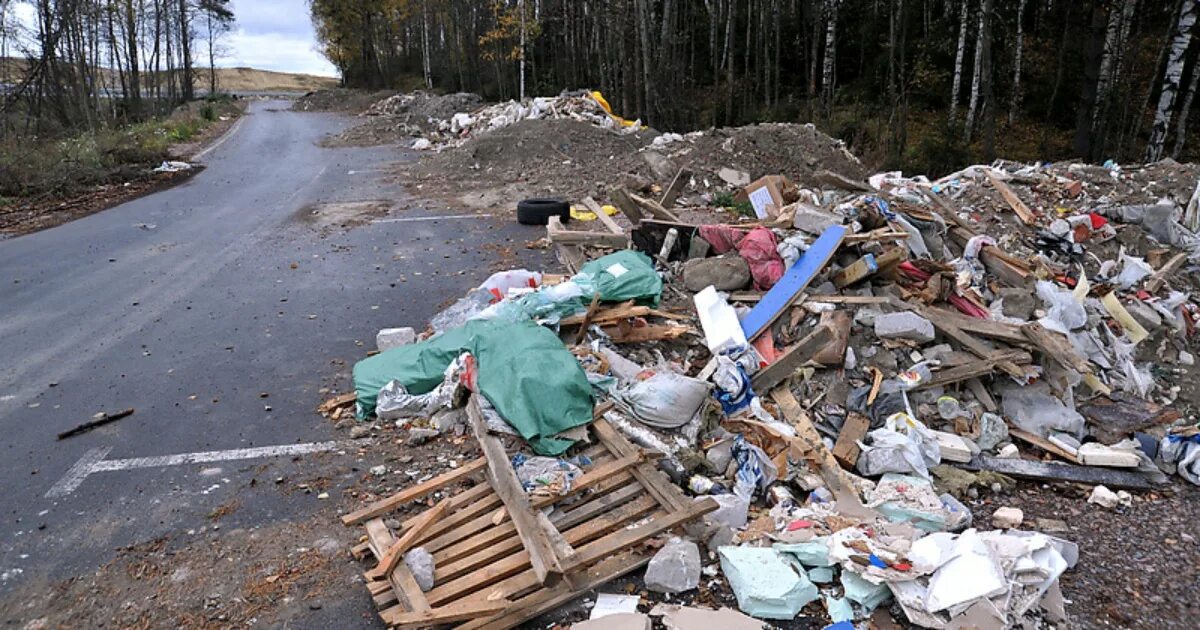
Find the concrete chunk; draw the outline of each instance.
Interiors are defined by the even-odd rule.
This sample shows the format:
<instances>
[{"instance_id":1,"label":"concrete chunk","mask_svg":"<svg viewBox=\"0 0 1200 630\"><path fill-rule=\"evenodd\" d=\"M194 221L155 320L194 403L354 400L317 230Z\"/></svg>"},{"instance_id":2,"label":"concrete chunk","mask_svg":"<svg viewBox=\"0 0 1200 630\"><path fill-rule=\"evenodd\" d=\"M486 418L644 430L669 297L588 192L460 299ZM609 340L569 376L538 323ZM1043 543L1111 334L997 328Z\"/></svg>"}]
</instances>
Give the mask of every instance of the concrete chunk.
<instances>
[{"instance_id":1,"label":"concrete chunk","mask_svg":"<svg viewBox=\"0 0 1200 630\"><path fill-rule=\"evenodd\" d=\"M874 331L877 337L885 339L905 339L925 343L933 341L935 337L933 324L928 320L915 313L906 311L879 315L874 318Z\"/></svg>"},{"instance_id":2,"label":"concrete chunk","mask_svg":"<svg viewBox=\"0 0 1200 630\"><path fill-rule=\"evenodd\" d=\"M376 338L377 348L381 352L397 347L414 343L416 339L416 330L410 327L403 327L399 328L389 328L380 330L377 334Z\"/></svg>"},{"instance_id":3,"label":"concrete chunk","mask_svg":"<svg viewBox=\"0 0 1200 630\"><path fill-rule=\"evenodd\" d=\"M719 291L730 291L742 289L748 286L751 281L751 274L749 264L742 258L734 253L723 256L689 260L685 263L682 272L684 283L687 289L693 293L698 292L709 286L713 286Z\"/></svg>"},{"instance_id":4,"label":"concrete chunk","mask_svg":"<svg viewBox=\"0 0 1200 630\"><path fill-rule=\"evenodd\" d=\"M1023 511L1018 508L1010 507L1001 507L994 512L992 516L992 526L998 529L1009 529L1017 527L1023 522Z\"/></svg>"},{"instance_id":5,"label":"concrete chunk","mask_svg":"<svg viewBox=\"0 0 1200 630\"><path fill-rule=\"evenodd\" d=\"M678 538L673 538L657 552L650 561L644 576L645 585L648 590L665 593L678 593L698 588L701 570L701 561L698 546L693 542Z\"/></svg>"}]
</instances>

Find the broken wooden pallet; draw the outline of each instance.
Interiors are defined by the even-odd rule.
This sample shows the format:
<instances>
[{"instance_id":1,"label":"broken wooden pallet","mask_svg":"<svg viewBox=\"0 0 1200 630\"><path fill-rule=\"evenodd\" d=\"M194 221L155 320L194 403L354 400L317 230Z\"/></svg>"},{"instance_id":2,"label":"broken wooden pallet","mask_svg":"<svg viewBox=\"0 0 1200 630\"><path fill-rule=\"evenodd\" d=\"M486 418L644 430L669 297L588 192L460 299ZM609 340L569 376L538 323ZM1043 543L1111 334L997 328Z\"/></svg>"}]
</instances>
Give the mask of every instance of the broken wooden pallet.
<instances>
[{"instance_id":1,"label":"broken wooden pallet","mask_svg":"<svg viewBox=\"0 0 1200 630\"><path fill-rule=\"evenodd\" d=\"M439 477L360 510L343 519L347 524L364 523L368 540L358 551L372 556L378 565L368 575L368 587L384 622L392 628L414 628L462 622L466 628L510 628L584 593L600 583L638 569L649 561L650 554L640 551L641 542L700 517L718 506L711 500L694 502L686 498L638 449L601 417L590 426L597 443L582 452L594 462L564 495L512 495L515 473L497 437L485 433L474 397L467 409L486 456ZM408 548L422 547L434 557L434 588L423 593L406 565L389 552L402 543ZM427 496L438 489L450 494L440 504L402 522L398 536L383 525L382 517L411 499ZM461 491L458 485L472 479L477 484ZM542 510L553 507L548 516Z\"/></svg>"}]
</instances>

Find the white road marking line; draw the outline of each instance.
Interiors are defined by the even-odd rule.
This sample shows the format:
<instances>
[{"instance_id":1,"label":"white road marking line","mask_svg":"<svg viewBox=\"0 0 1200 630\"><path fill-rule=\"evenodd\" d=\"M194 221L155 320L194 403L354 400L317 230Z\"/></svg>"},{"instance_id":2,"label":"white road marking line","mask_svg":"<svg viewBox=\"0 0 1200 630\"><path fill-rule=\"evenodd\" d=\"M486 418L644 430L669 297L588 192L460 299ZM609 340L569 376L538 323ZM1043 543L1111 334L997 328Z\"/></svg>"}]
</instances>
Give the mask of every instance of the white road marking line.
<instances>
[{"instance_id":1,"label":"white road marking line","mask_svg":"<svg viewBox=\"0 0 1200 630\"><path fill-rule=\"evenodd\" d=\"M235 123L225 134L210 146L192 156L191 161L198 162L202 160L204 156L211 152L226 142L240 127L249 114L243 113Z\"/></svg>"},{"instance_id":2,"label":"white road marking line","mask_svg":"<svg viewBox=\"0 0 1200 630\"><path fill-rule=\"evenodd\" d=\"M392 223L419 222L443 220L464 219L475 219L492 218L497 215L483 214L460 214L458 215L442 215L378 219L372 221L372 223Z\"/></svg>"},{"instance_id":3,"label":"white road marking line","mask_svg":"<svg viewBox=\"0 0 1200 630\"><path fill-rule=\"evenodd\" d=\"M45 498L62 498L74 492L88 476L94 473L225 461L298 455L331 451L350 446L353 442L328 441L324 442L293 444L157 456L110 460L103 459L111 450L111 446L91 449L57 482L45 494Z\"/></svg>"}]
</instances>

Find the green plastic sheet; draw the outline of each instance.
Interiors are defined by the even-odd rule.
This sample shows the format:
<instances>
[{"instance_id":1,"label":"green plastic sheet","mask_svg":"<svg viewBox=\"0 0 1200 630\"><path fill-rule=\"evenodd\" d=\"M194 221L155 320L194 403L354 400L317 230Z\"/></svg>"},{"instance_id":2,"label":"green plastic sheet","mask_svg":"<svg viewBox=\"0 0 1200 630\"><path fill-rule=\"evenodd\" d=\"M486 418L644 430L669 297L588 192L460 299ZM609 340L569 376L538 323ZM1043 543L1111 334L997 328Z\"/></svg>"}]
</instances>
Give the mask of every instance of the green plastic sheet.
<instances>
[{"instance_id":1,"label":"green plastic sheet","mask_svg":"<svg viewBox=\"0 0 1200 630\"><path fill-rule=\"evenodd\" d=\"M554 333L531 322L513 322L498 320L474 320L424 342L394 348L356 363L353 372L360 419L373 413L380 388L392 380L400 381L411 394L425 394L442 382L445 368L463 352L472 353L477 365L477 385L480 392L506 421L513 426L539 455L559 455L571 445L571 441L552 437L560 432L589 423L592 418L593 403L590 386L582 368Z\"/></svg>"},{"instance_id":2,"label":"green plastic sheet","mask_svg":"<svg viewBox=\"0 0 1200 630\"><path fill-rule=\"evenodd\" d=\"M586 263L572 280L582 286L589 287L600 294L602 301L618 302L632 300L641 305L657 307L660 301L663 284L650 258L640 251L632 250L622 250Z\"/></svg>"}]
</instances>

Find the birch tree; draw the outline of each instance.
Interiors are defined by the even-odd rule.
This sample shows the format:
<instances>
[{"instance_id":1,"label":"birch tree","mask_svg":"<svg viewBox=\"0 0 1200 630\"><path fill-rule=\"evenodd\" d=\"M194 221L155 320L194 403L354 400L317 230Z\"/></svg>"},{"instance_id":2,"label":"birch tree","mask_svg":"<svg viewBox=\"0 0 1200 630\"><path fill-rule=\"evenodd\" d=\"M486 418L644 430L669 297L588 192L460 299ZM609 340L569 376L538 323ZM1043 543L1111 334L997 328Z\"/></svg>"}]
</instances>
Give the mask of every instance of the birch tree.
<instances>
[{"instance_id":1,"label":"birch tree","mask_svg":"<svg viewBox=\"0 0 1200 630\"><path fill-rule=\"evenodd\" d=\"M1014 123L1017 115L1021 99L1021 80L1024 38L1024 20L1026 0L1019 0L1016 23L1016 38L1014 56L1013 82L1010 94L1008 121L1010 125Z\"/></svg>"},{"instance_id":2,"label":"birch tree","mask_svg":"<svg viewBox=\"0 0 1200 630\"><path fill-rule=\"evenodd\" d=\"M961 0L960 20L953 76L953 83L950 107L950 120L954 122L957 118L957 111L959 103L968 26L970 0Z\"/></svg>"},{"instance_id":3,"label":"birch tree","mask_svg":"<svg viewBox=\"0 0 1200 630\"><path fill-rule=\"evenodd\" d=\"M841 0L825 0L825 42L822 77L822 99L824 112L826 117L831 116L836 77L837 32L838 13Z\"/></svg>"},{"instance_id":4,"label":"birch tree","mask_svg":"<svg viewBox=\"0 0 1200 630\"><path fill-rule=\"evenodd\" d=\"M1185 61L1185 56L1190 43L1193 28L1196 23L1200 0L1182 0L1179 16L1172 41L1160 89L1160 94L1145 156L1146 162L1153 162L1161 159L1169 129L1176 97L1180 87Z\"/></svg>"}]
</instances>

